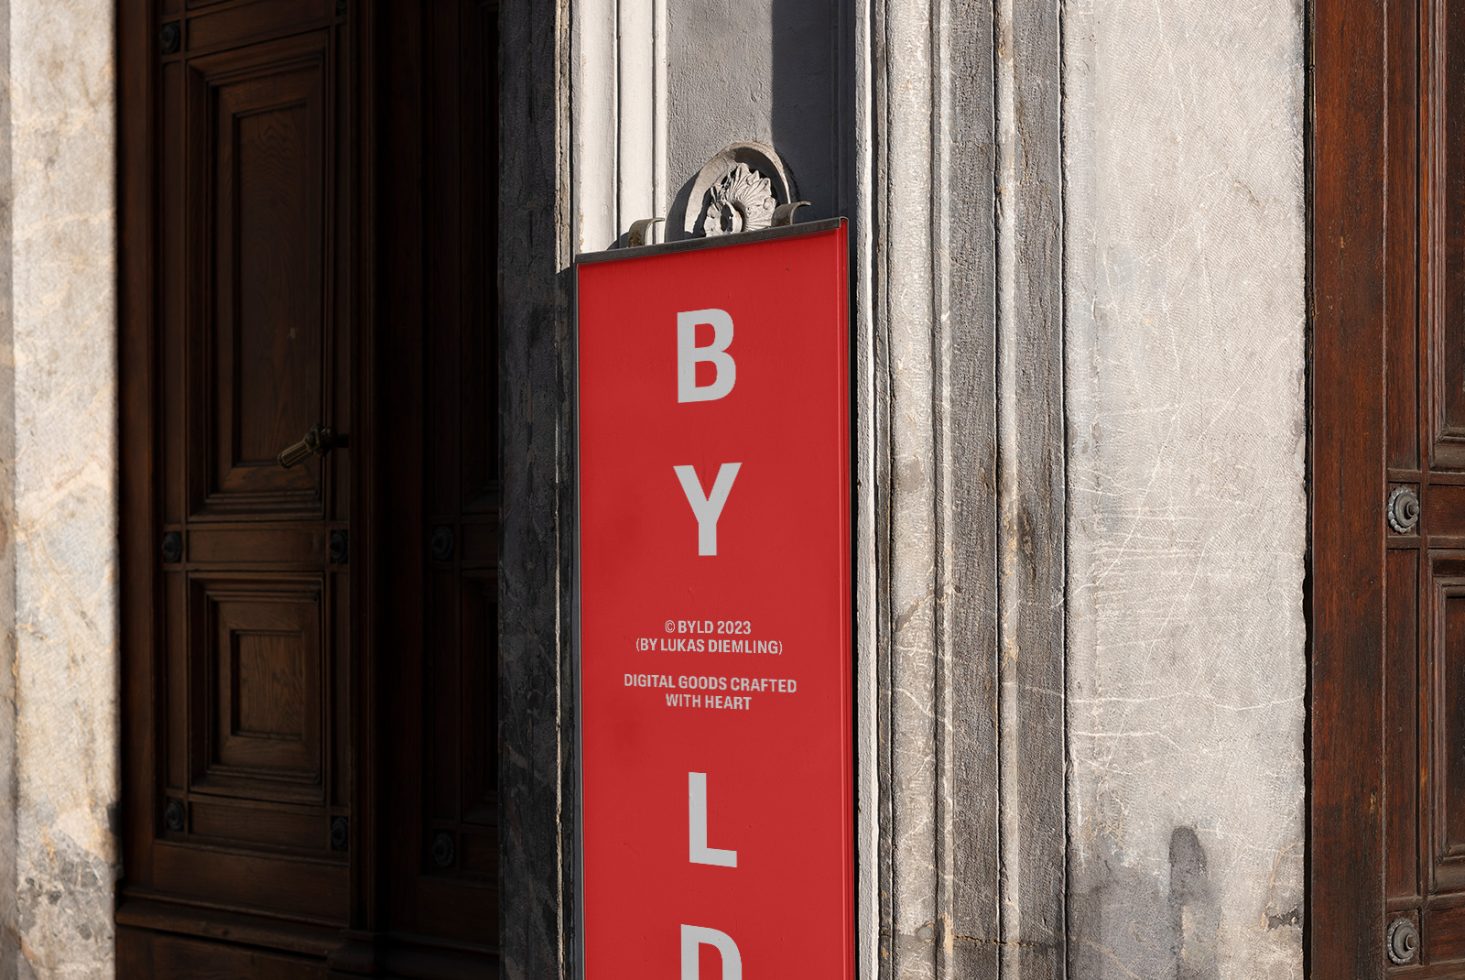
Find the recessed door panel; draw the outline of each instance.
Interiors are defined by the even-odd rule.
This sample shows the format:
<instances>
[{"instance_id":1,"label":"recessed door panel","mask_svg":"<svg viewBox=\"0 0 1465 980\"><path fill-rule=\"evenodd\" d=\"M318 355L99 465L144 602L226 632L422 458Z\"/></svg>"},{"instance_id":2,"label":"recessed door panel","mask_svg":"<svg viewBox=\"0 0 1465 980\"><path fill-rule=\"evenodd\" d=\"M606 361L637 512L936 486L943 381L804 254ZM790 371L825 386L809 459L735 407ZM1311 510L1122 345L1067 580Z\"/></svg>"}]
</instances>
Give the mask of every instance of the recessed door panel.
<instances>
[{"instance_id":1,"label":"recessed door panel","mask_svg":"<svg viewBox=\"0 0 1465 980\"><path fill-rule=\"evenodd\" d=\"M1419 614L1417 607L1419 564L1416 552L1396 549L1388 554L1386 589L1386 619L1389 630L1386 641L1387 673L1397 681L1386 689L1384 748L1386 763L1384 773L1385 814L1388 825L1386 864L1386 894L1409 898L1419 893L1419 862L1418 841L1421 743L1416 725L1421 691L1418 681L1420 673L1417 637Z\"/></svg>"},{"instance_id":2,"label":"recessed door panel","mask_svg":"<svg viewBox=\"0 0 1465 980\"><path fill-rule=\"evenodd\" d=\"M1437 554L1431 559L1430 632L1426 654L1433 691L1423 713L1427 723L1431 780L1434 800L1431 894L1442 895L1465 890L1465 557Z\"/></svg>"},{"instance_id":3,"label":"recessed door panel","mask_svg":"<svg viewBox=\"0 0 1465 980\"><path fill-rule=\"evenodd\" d=\"M192 612L195 641L190 666L196 701L204 714L192 728L201 744L196 761L199 773L195 785L260 796L324 800L323 745L327 728L322 679L326 672L321 580L237 579L212 580L203 577L193 580L194 600Z\"/></svg>"},{"instance_id":4,"label":"recessed door panel","mask_svg":"<svg viewBox=\"0 0 1465 980\"><path fill-rule=\"evenodd\" d=\"M201 348L191 362L197 373L190 379L199 425L190 444L195 489L194 512L255 515L286 512L321 513L323 469L315 458L286 469L277 463L278 454L326 419L329 391L325 359L331 352L326 166L332 157L332 127L326 125L329 67L324 35L284 40L191 63L192 122L203 127L202 138L189 141L190 171L197 182L191 236L198 246L199 301L193 310L203 321L189 339Z\"/></svg>"},{"instance_id":5,"label":"recessed door panel","mask_svg":"<svg viewBox=\"0 0 1465 980\"><path fill-rule=\"evenodd\" d=\"M1465 101L1465 13L1450 3L1437 3L1427 21L1427 42L1433 53L1427 81L1436 112L1430 117L1424 144L1430 151L1426 198L1434 222L1427 285L1433 315L1427 320L1435 422L1433 464L1436 469L1465 469L1465 119L1460 110Z\"/></svg>"}]
</instances>

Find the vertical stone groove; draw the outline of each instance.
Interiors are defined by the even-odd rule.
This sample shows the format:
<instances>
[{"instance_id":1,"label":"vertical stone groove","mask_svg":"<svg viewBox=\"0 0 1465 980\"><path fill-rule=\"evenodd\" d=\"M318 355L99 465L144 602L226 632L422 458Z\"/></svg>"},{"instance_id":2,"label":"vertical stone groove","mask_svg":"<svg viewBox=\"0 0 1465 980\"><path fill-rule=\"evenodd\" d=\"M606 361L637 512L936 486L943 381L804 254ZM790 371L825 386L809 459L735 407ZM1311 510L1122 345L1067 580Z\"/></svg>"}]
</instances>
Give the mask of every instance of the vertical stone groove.
<instances>
[{"instance_id":1,"label":"vertical stone groove","mask_svg":"<svg viewBox=\"0 0 1465 980\"><path fill-rule=\"evenodd\" d=\"M998 148L998 385L1000 572L999 578L1001 762L1003 792L999 802L1002 843L1002 975L1006 977L1056 977L1064 975L1064 900L1066 852L1064 749L1064 451L1062 305L1062 199L1060 23L1058 3L997 3L996 122Z\"/></svg>"},{"instance_id":2,"label":"vertical stone groove","mask_svg":"<svg viewBox=\"0 0 1465 980\"><path fill-rule=\"evenodd\" d=\"M22 942L17 903L17 860L16 807L18 799L16 668L16 610L14 532L17 523L14 505L15 392L12 246L13 242L13 165L10 67L10 0L0 0L0 95L0 303L0 980L16 980Z\"/></svg>"}]
</instances>

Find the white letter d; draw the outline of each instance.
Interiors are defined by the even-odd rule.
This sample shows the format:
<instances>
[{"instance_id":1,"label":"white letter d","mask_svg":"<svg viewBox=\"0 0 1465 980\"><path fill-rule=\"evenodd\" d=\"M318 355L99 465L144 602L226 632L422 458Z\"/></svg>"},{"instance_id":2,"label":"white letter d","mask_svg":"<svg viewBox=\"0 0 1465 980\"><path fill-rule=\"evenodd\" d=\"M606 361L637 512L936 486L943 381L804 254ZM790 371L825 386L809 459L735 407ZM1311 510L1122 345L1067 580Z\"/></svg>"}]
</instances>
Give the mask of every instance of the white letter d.
<instances>
[{"instance_id":1,"label":"white letter d","mask_svg":"<svg viewBox=\"0 0 1465 980\"><path fill-rule=\"evenodd\" d=\"M681 980L700 980L700 946L709 944L718 950L722 965L721 980L742 980L742 967L740 953L734 941L726 933L713 929L682 924L681 929Z\"/></svg>"}]
</instances>

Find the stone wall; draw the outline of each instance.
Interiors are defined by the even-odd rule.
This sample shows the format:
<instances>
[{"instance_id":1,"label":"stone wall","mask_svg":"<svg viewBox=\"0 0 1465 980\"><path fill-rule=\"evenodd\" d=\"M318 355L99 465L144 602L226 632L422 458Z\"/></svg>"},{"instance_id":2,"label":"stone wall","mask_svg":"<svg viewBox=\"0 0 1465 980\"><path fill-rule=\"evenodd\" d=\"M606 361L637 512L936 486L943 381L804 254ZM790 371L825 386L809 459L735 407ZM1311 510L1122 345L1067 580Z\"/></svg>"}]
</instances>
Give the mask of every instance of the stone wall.
<instances>
[{"instance_id":1,"label":"stone wall","mask_svg":"<svg viewBox=\"0 0 1465 980\"><path fill-rule=\"evenodd\" d=\"M689 181L708 159L733 140L762 142L776 147L811 207L801 214L801 221L850 213L845 195L848 172L853 165L851 121L846 113L853 87L845 58L849 52L848 21L839 0L668 0L668 88L669 92L667 158L672 190L680 189L671 207L671 222L678 231Z\"/></svg>"},{"instance_id":2,"label":"stone wall","mask_svg":"<svg viewBox=\"0 0 1465 980\"><path fill-rule=\"evenodd\" d=\"M1072 0L1065 7L1065 143L1067 154L1067 353L1069 433L1068 658L1071 976L1085 980L1140 977L1254 980L1302 976L1304 800L1305 632L1303 617L1305 389L1304 21L1298 0L1222 4L1206 1Z\"/></svg>"}]
</instances>

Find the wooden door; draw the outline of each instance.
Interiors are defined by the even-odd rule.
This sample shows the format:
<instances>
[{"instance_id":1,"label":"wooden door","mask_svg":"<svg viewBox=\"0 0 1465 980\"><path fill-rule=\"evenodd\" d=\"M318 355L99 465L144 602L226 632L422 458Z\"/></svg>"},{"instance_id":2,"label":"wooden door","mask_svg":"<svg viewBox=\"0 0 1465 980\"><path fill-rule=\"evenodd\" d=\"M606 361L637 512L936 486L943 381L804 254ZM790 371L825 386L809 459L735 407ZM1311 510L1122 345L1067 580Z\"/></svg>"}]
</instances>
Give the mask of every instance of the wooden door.
<instances>
[{"instance_id":1,"label":"wooden door","mask_svg":"<svg viewBox=\"0 0 1465 980\"><path fill-rule=\"evenodd\" d=\"M117 909L119 977L491 977L498 974L497 643L498 478L495 207L497 4L477 0L376 3L362 0L119 0L122 445L124 732L123 876Z\"/></svg>"},{"instance_id":2,"label":"wooden door","mask_svg":"<svg viewBox=\"0 0 1465 980\"><path fill-rule=\"evenodd\" d=\"M1396 937L1390 966L1422 963L1454 976L1465 976L1465 10L1447 0L1432 0L1400 12L1399 30L1416 38L1413 48L1399 41L1390 66L1392 88L1399 92L1390 108L1390 123L1413 135L1414 166L1395 163L1388 191L1414 203L1413 214L1392 207L1386 216L1384 459L1390 500L1382 581L1384 596L1383 718L1384 910Z\"/></svg>"},{"instance_id":3,"label":"wooden door","mask_svg":"<svg viewBox=\"0 0 1465 980\"><path fill-rule=\"evenodd\" d=\"M359 634L351 560L359 473L353 457L357 418L358 312L353 287L354 62L344 7L331 0L244 3L159 0L119 6L123 85L124 383L125 711L124 872L119 909L119 952L124 975L198 976L208 963L251 975L324 975L304 957L322 957L351 920L354 649ZM168 940L175 934L246 936L278 955ZM309 437L320 446L287 468L279 454Z\"/></svg>"},{"instance_id":4,"label":"wooden door","mask_svg":"<svg viewBox=\"0 0 1465 980\"><path fill-rule=\"evenodd\" d=\"M1315 257L1313 685L1310 951L1313 977L1465 977L1465 6L1443 0L1359 4L1324 0L1316 10Z\"/></svg>"}]
</instances>

